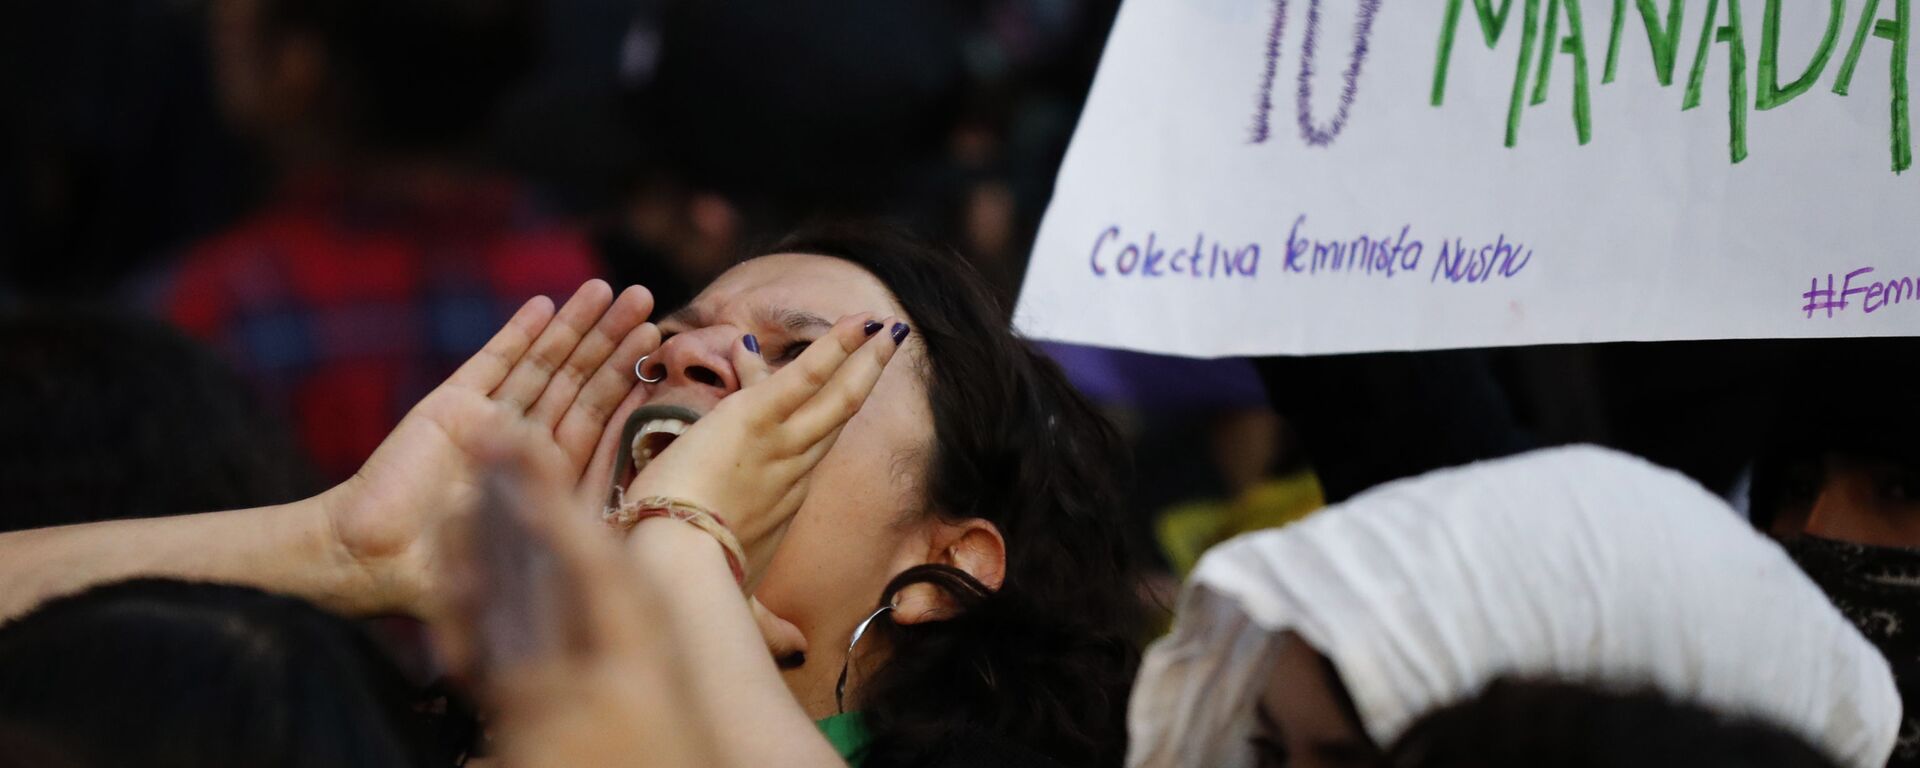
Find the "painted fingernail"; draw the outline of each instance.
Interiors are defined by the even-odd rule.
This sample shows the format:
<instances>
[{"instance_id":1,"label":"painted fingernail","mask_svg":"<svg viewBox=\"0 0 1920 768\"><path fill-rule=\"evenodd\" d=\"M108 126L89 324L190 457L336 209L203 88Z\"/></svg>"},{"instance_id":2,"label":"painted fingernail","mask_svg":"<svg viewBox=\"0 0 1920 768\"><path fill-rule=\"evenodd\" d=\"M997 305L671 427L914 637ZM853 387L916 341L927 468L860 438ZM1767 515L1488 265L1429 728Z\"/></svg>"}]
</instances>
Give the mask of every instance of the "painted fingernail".
<instances>
[{"instance_id":1,"label":"painted fingernail","mask_svg":"<svg viewBox=\"0 0 1920 768\"><path fill-rule=\"evenodd\" d=\"M864 335L871 336L878 332L884 326L880 323L875 321L867 321L863 327Z\"/></svg>"},{"instance_id":2,"label":"painted fingernail","mask_svg":"<svg viewBox=\"0 0 1920 768\"><path fill-rule=\"evenodd\" d=\"M751 334L747 334L742 337L742 345L750 352L756 354L760 354L760 346L755 336Z\"/></svg>"},{"instance_id":3,"label":"painted fingernail","mask_svg":"<svg viewBox=\"0 0 1920 768\"><path fill-rule=\"evenodd\" d=\"M911 331L908 325L904 323L895 323L890 332L892 338L896 345L902 344Z\"/></svg>"}]
</instances>

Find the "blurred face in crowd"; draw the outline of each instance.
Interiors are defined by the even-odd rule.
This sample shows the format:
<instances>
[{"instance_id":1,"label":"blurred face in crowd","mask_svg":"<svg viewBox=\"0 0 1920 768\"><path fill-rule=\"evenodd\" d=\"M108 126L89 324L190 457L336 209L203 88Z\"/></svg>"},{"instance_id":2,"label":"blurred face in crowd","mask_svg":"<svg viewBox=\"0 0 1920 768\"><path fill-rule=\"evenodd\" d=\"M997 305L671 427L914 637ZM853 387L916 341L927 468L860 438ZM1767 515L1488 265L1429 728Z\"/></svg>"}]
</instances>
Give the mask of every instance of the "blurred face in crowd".
<instances>
[{"instance_id":1,"label":"blurred face in crowd","mask_svg":"<svg viewBox=\"0 0 1920 768\"><path fill-rule=\"evenodd\" d=\"M227 121L241 133L259 138L277 138L280 134L308 123L311 106L320 94L324 80L325 57L318 41L300 35L271 36L266 34L261 0L213 0L210 5L210 40L214 74L220 106Z\"/></svg>"},{"instance_id":2,"label":"blurred face in crowd","mask_svg":"<svg viewBox=\"0 0 1920 768\"><path fill-rule=\"evenodd\" d=\"M871 395L812 474L808 492L756 594L769 611L794 624L808 640L807 664L787 672L788 682L811 712L832 711L832 688L852 628L871 613L889 579L909 567L928 562L940 523L935 516L921 514L921 480L934 437L931 413L920 369L923 348L910 336L903 356L885 370ZM650 386L646 403L681 406L703 415L739 388L738 376L729 361L747 333L756 336L763 356L775 369L792 361L839 318L859 312L911 319L880 281L853 263L817 255L783 254L755 258L724 273L686 307L659 321L665 341L648 363L650 377L664 364L666 379Z\"/></svg>"},{"instance_id":3,"label":"blurred face in crowd","mask_svg":"<svg viewBox=\"0 0 1920 768\"><path fill-rule=\"evenodd\" d=\"M1375 765L1379 754L1365 733L1343 684L1326 658L1292 631L1281 635L1268 685L1256 705L1256 725L1253 744L1260 768L1343 768Z\"/></svg>"},{"instance_id":4,"label":"blurred face in crowd","mask_svg":"<svg viewBox=\"0 0 1920 768\"><path fill-rule=\"evenodd\" d=\"M1826 538L1875 546L1920 547L1920 468L1890 460L1829 455L1825 460L1824 477L1805 521L1804 533Z\"/></svg>"}]
</instances>

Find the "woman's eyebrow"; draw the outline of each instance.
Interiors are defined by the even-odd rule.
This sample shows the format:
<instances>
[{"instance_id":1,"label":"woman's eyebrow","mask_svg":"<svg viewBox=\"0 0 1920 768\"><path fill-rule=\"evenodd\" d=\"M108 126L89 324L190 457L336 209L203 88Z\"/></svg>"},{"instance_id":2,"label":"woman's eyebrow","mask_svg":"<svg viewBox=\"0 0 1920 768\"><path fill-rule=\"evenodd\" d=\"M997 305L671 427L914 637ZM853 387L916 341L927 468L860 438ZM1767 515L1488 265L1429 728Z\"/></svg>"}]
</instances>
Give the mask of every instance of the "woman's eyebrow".
<instances>
[{"instance_id":1,"label":"woman's eyebrow","mask_svg":"<svg viewBox=\"0 0 1920 768\"><path fill-rule=\"evenodd\" d=\"M763 325L782 328L789 332L795 333L813 330L824 330L832 328L832 322L817 314L797 309L781 309L769 307L763 307L756 310L756 320Z\"/></svg>"}]
</instances>

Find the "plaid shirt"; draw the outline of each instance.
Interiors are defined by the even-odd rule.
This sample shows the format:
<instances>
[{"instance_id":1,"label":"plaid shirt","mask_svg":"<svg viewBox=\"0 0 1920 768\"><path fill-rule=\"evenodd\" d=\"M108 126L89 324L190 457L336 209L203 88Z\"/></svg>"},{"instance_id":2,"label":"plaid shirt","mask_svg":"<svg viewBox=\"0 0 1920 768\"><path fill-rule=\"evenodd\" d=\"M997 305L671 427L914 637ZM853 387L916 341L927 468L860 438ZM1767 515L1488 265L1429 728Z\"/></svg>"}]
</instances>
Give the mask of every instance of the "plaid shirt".
<instances>
[{"instance_id":1,"label":"plaid shirt","mask_svg":"<svg viewBox=\"0 0 1920 768\"><path fill-rule=\"evenodd\" d=\"M291 416L302 442L327 479L341 479L355 471L406 411L484 343L526 299L543 293L560 302L599 271L584 236L536 216L520 194L504 182L468 185L427 198L353 193L339 181L311 180L295 186L273 206L194 248L158 288L158 308L167 318L220 351L275 406Z\"/></svg>"}]
</instances>

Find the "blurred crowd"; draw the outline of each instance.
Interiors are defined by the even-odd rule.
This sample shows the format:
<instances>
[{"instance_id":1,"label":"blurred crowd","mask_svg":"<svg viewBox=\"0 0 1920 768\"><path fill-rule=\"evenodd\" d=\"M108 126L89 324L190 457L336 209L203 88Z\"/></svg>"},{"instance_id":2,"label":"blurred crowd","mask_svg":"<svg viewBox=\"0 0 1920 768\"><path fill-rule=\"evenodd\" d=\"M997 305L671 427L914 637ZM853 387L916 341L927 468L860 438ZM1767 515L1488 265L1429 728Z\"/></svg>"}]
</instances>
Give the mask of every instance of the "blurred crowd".
<instances>
[{"instance_id":1,"label":"blurred crowd","mask_svg":"<svg viewBox=\"0 0 1920 768\"><path fill-rule=\"evenodd\" d=\"M847 0L806 4L648 0L326 3L291 0L140 0L25 7L6 33L4 227L7 286L16 297L96 296L135 291L232 234L303 201L337 211L352 203L421 206L392 215L493 213L490 204L517 213L525 230L563 229L580 242L546 244L544 254L585 249L597 270L652 278L667 304L723 267L741 244L783 233L805 219L836 214L893 217L964 251L1010 292L1118 3L1059 0L966 1L901 4ZM365 200L370 185L400 199Z\"/></svg>"},{"instance_id":2,"label":"blurred crowd","mask_svg":"<svg viewBox=\"0 0 1920 768\"><path fill-rule=\"evenodd\" d=\"M350 472L398 417L530 294L564 295L589 276L648 286L661 308L679 307L745 249L821 216L899 220L966 253L1009 302L1116 4L1075 0L903 3L664 2L660 0L407 0L403 2L314 2L299 0L144 0L23 6L1 41L0 120L0 302L93 301L141 310L177 325L221 352L296 428L326 477Z\"/></svg>"},{"instance_id":3,"label":"blurred crowd","mask_svg":"<svg viewBox=\"0 0 1920 768\"><path fill-rule=\"evenodd\" d=\"M288 421L317 482L351 474L396 421L530 295L564 296L590 276L648 287L662 311L679 307L736 259L801 224L824 219L888 219L952 248L986 276L1009 313L1032 240L1118 3L1105 0L976 0L926 3L621 0L203 0L137 0L29 5L0 37L0 307L40 314L68 311L153 318L180 329L238 372L266 417ZM1207 361L1048 345L1078 386L1117 419L1135 449L1138 493L1129 500L1144 554L1178 572L1227 534L1287 521L1387 479L1534 446L1586 442L1612 445L1679 469L1738 502L1800 379L1836 353L1815 342L1726 341ZM1900 357L1899 344L1885 341L1868 358Z\"/></svg>"},{"instance_id":4,"label":"blurred crowd","mask_svg":"<svg viewBox=\"0 0 1920 768\"><path fill-rule=\"evenodd\" d=\"M562 300L591 279L647 287L659 317L686 306L735 265L810 221L883 221L921 233L981 279L981 301L1004 326L1118 0L75 0L16 5L0 35L0 532L291 504L353 476L405 417L538 295ZM1913 581L1920 570L1920 411L1909 392L1920 350L1911 339L1615 344L1245 360L1191 360L1053 344L1038 346L1117 430L1132 460L1094 469L1133 481L1114 501L1120 542L1147 573L1137 600L1156 620L1111 630L1207 646L1224 625L1181 626L1169 611L1186 576L1223 594L1285 594L1353 576L1273 571L1267 583L1205 554L1231 538L1365 506L1368 489L1431 471L1573 443L1602 444L1676 471L1775 540L1890 664L1904 699L1920 677ZM44 725L181 714L171 698L123 700L102 720L71 680L174 674L146 691L212 674L239 654L258 666L207 689L208 706L250 702L276 712L256 752L235 751L234 766L305 754L313 765L371 764L358 755L408 753L411 765L446 764L478 738L465 692L423 687L435 670L413 624L381 618L372 637L306 602L249 588L146 578L57 599L0 632L0 654L35 660L0 704L0 765L60 765L66 740L109 739L106 730L45 738ZM1401 765L1502 764L1461 733L1590 721L1636 733L1705 717L1680 684L1597 663L1596 670L1652 686L1619 694L1466 674L1484 695L1392 699L1393 677L1358 682L1346 709ZM1649 745L1708 761L1765 751L1793 766L1874 751L1858 739L1820 754L1755 724L1714 722ZM1308 648L1307 667L1353 673L1352 639L1314 605L1273 606L1248 597L1242 624ZM1228 679L1260 683L1290 652L1250 641L1260 652L1211 671L1148 666L1150 688L1176 711ZM1243 736L1266 688L1247 684L1211 724L1197 719L1134 747L1205 765L1206 739ZM130 659L117 646L70 647L76 632L162 638ZM1901 721L1894 764L1920 764L1920 719ZM211 741L166 742L189 765ZM1436 564L1420 560L1395 575L1418 586ZM1382 726L1381 710L1406 705L1409 716ZM258 702L308 701L297 713ZM1432 708L1437 725L1405 727ZM1403 618L1442 626L1458 616Z\"/></svg>"}]
</instances>

